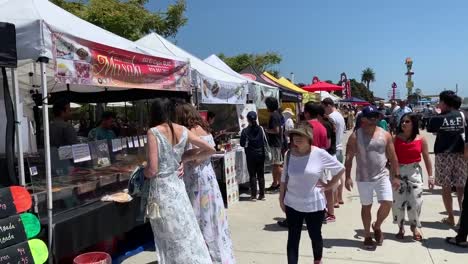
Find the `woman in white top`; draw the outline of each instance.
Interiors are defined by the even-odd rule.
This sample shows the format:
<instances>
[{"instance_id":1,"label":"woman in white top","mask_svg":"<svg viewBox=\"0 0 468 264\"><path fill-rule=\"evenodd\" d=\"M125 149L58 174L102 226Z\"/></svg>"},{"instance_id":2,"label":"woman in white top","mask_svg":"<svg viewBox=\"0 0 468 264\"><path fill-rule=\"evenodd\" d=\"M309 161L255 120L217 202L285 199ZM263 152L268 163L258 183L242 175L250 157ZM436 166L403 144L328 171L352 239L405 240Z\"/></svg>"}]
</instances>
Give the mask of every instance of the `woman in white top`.
<instances>
[{"instance_id":1,"label":"woman in white top","mask_svg":"<svg viewBox=\"0 0 468 264\"><path fill-rule=\"evenodd\" d=\"M344 173L344 169L343 165L324 150L316 147L312 146L313 139L312 128L307 124L300 124L298 128L288 131L291 143L291 148L287 155L286 164L281 180L280 195L280 205L282 209L286 214L288 221L288 239L287 250L288 264L294 264L298 263L298 256L300 237L304 219L305 219L310 238L311 238L314 257L314 264L318 264L322 263L323 241L321 233L321 228L325 213L326 200L322 191L332 189L338 182L341 177ZM329 182L325 183L320 181L324 171L328 169L333 177Z\"/></svg>"}]
</instances>

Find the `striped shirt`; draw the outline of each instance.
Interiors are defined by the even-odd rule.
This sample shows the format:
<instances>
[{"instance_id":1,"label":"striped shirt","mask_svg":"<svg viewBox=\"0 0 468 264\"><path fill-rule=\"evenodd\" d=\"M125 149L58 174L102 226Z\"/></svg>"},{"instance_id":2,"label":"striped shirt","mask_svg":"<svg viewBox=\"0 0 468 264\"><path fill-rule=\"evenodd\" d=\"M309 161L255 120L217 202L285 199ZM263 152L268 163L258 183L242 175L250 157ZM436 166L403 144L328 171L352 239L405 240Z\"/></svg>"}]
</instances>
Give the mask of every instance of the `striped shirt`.
<instances>
[{"instance_id":1,"label":"striped shirt","mask_svg":"<svg viewBox=\"0 0 468 264\"><path fill-rule=\"evenodd\" d=\"M315 187L322 176L325 170L329 170L333 176L337 175L340 171L344 169L343 165L324 150L316 147L314 147L310 154L305 156L298 156L290 155L290 161L285 163L288 166L283 170L283 174L281 180L284 184L287 180L287 189L284 200L284 204L300 212L315 212L324 210L326 206L326 200L320 188Z\"/></svg>"}]
</instances>

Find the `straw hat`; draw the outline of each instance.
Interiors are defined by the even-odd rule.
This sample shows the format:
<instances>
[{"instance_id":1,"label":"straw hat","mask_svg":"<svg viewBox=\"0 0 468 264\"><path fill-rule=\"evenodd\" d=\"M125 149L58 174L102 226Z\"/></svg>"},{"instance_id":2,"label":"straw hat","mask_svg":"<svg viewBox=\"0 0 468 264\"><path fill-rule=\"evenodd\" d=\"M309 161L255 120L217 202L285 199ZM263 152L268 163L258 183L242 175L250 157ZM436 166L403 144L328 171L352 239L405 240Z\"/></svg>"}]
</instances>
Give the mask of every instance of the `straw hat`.
<instances>
[{"instance_id":1,"label":"straw hat","mask_svg":"<svg viewBox=\"0 0 468 264\"><path fill-rule=\"evenodd\" d=\"M291 109L292 108L287 108L283 110L282 113L285 114L291 114L289 115L294 116L295 115Z\"/></svg>"}]
</instances>

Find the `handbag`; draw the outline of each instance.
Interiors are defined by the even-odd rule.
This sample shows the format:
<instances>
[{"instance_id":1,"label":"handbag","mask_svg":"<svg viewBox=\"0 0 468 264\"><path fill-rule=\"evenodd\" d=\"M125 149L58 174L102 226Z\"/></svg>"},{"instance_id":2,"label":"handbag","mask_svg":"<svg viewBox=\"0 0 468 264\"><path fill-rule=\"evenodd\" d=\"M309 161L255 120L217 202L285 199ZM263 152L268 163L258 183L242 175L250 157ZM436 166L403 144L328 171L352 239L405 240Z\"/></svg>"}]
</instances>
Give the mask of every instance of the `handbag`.
<instances>
[{"instance_id":1,"label":"handbag","mask_svg":"<svg viewBox=\"0 0 468 264\"><path fill-rule=\"evenodd\" d=\"M266 134L262 126L261 130L262 128L263 137L264 141L264 145L265 161L266 164L271 164L272 162L272 152L266 136Z\"/></svg>"},{"instance_id":2,"label":"handbag","mask_svg":"<svg viewBox=\"0 0 468 264\"><path fill-rule=\"evenodd\" d=\"M141 166L137 166L131 174L129 180L127 190L128 188L128 194L132 196L142 196L142 193L144 188L145 180L146 180L143 172L145 167Z\"/></svg>"}]
</instances>

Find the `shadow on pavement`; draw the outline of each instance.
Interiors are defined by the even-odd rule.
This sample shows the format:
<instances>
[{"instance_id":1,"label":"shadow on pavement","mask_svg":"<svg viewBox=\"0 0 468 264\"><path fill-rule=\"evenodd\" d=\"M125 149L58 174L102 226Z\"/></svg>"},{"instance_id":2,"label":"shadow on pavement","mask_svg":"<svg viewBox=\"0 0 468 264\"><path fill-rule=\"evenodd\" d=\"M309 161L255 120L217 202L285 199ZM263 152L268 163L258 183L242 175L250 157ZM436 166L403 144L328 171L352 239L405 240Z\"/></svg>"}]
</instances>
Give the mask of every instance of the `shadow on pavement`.
<instances>
[{"instance_id":1,"label":"shadow on pavement","mask_svg":"<svg viewBox=\"0 0 468 264\"><path fill-rule=\"evenodd\" d=\"M462 213L458 210L454 210L454 216L460 216L461 214ZM448 215L447 212L443 211L444 212L439 212L439 214L444 215Z\"/></svg>"},{"instance_id":2,"label":"shadow on pavement","mask_svg":"<svg viewBox=\"0 0 468 264\"><path fill-rule=\"evenodd\" d=\"M390 240L395 241L401 243L418 243L418 242L413 240L412 237L412 232L406 233L404 239L402 240L396 238L395 236L397 231L394 232L396 233L393 233L383 232L384 238L384 240ZM359 229L355 230L356 234L354 236L355 239L359 239L363 240L364 238L364 230L362 229ZM373 236L373 231L372 234Z\"/></svg>"},{"instance_id":3,"label":"shadow on pavement","mask_svg":"<svg viewBox=\"0 0 468 264\"><path fill-rule=\"evenodd\" d=\"M439 221L437 222L429 222L421 221L421 226L422 224L423 229L426 228L442 230L455 230L455 227L450 227L450 226Z\"/></svg>"},{"instance_id":4,"label":"shadow on pavement","mask_svg":"<svg viewBox=\"0 0 468 264\"><path fill-rule=\"evenodd\" d=\"M376 249L371 250L365 249L362 241L361 241L349 239L330 239L324 238L323 240L324 244L324 248L330 249L334 247L335 247L356 248L364 250L373 251Z\"/></svg>"},{"instance_id":5,"label":"shadow on pavement","mask_svg":"<svg viewBox=\"0 0 468 264\"><path fill-rule=\"evenodd\" d=\"M274 224L266 224L263 230L273 232L286 232L289 230L286 228L284 228L280 226L276 223L272 223ZM302 230L306 230L308 229L304 226Z\"/></svg>"},{"instance_id":6,"label":"shadow on pavement","mask_svg":"<svg viewBox=\"0 0 468 264\"><path fill-rule=\"evenodd\" d=\"M466 248L462 248L452 245L449 244L445 242L445 238L436 237L432 237L427 239L423 242L423 245L429 249L439 249L444 250L448 252L455 253L468 253L468 249Z\"/></svg>"},{"instance_id":7,"label":"shadow on pavement","mask_svg":"<svg viewBox=\"0 0 468 264\"><path fill-rule=\"evenodd\" d=\"M275 223L271 224L266 224L263 230L273 232L287 232L288 230L287 228L279 226L277 223L278 221L282 221L286 218L276 217L272 220L276 221ZM304 225L302 229L303 231L308 229L307 228L305 225Z\"/></svg>"}]
</instances>

